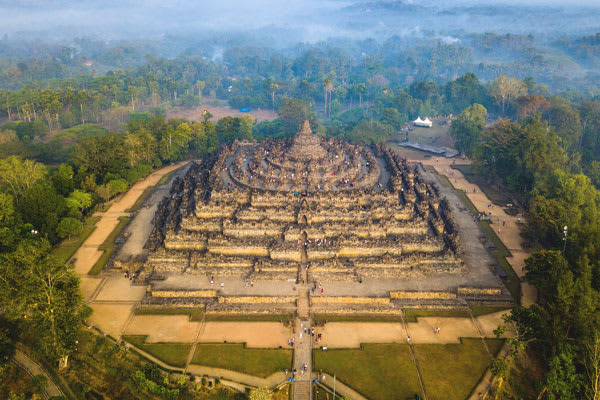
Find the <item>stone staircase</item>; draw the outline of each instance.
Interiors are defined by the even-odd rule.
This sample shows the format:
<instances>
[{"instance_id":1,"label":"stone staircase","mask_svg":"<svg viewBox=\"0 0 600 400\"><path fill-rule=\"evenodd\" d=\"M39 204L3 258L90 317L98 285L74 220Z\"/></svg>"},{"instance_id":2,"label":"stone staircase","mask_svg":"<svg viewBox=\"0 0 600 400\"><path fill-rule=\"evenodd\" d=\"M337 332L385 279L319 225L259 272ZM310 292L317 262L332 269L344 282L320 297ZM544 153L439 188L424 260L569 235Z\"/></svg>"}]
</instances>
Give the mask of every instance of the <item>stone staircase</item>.
<instances>
[{"instance_id":1,"label":"stone staircase","mask_svg":"<svg viewBox=\"0 0 600 400\"><path fill-rule=\"evenodd\" d=\"M296 345L294 353L294 367L296 371L295 381L293 387L293 400L312 400L312 338L310 334L311 327L309 293L305 288L299 291L297 303L297 316L295 330ZM307 370L302 372L304 364L308 366ZM302 338L300 338L300 332L302 332ZM306 327L307 333L303 332Z\"/></svg>"},{"instance_id":2,"label":"stone staircase","mask_svg":"<svg viewBox=\"0 0 600 400\"><path fill-rule=\"evenodd\" d=\"M298 381L294 383L293 390L293 400L311 400L311 395L312 385L310 381Z\"/></svg>"},{"instance_id":3,"label":"stone staircase","mask_svg":"<svg viewBox=\"0 0 600 400\"><path fill-rule=\"evenodd\" d=\"M309 299L308 290L300 290L299 292L299 296L297 302L297 309L298 317L299 319L304 321L309 319Z\"/></svg>"}]
</instances>

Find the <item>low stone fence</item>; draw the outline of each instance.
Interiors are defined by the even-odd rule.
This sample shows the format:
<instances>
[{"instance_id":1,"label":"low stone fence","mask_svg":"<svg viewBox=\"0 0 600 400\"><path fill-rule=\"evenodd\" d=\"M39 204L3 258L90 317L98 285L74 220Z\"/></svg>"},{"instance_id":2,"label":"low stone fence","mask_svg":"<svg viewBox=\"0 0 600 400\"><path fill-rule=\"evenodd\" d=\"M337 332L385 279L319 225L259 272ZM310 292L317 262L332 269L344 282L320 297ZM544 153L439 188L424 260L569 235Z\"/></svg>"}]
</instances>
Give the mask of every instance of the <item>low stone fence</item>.
<instances>
[{"instance_id":1,"label":"low stone fence","mask_svg":"<svg viewBox=\"0 0 600 400\"><path fill-rule=\"evenodd\" d=\"M390 298L395 299L429 299L452 300L457 298L455 293L435 291L390 291Z\"/></svg>"},{"instance_id":2,"label":"low stone fence","mask_svg":"<svg viewBox=\"0 0 600 400\"><path fill-rule=\"evenodd\" d=\"M326 296L320 297L310 297L311 305L328 304L359 304L382 305L390 305L390 298L374 297L336 297Z\"/></svg>"},{"instance_id":3,"label":"low stone fence","mask_svg":"<svg viewBox=\"0 0 600 400\"><path fill-rule=\"evenodd\" d=\"M186 291L164 290L153 290L151 293L152 297L163 298L212 298L217 297L217 290L192 290Z\"/></svg>"},{"instance_id":4,"label":"low stone fence","mask_svg":"<svg viewBox=\"0 0 600 400\"><path fill-rule=\"evenodd\" d=\"M464 287L458 287L457 290L457 294L461 295L472 296L496 296L501 294L502 292L500 288L486 288Z\"/></svg>"},{"instance_id":5,"label":"low stone fence","mask_svg":"<svg viewBox=\"0 0 600 400\"><path fill-rule=\"evenodd\" d=\"M221 296L218 298L218 302L224 304L277 304L292 303L296 301L298 297L292 296Z\"/></svg>"}]
</instances>

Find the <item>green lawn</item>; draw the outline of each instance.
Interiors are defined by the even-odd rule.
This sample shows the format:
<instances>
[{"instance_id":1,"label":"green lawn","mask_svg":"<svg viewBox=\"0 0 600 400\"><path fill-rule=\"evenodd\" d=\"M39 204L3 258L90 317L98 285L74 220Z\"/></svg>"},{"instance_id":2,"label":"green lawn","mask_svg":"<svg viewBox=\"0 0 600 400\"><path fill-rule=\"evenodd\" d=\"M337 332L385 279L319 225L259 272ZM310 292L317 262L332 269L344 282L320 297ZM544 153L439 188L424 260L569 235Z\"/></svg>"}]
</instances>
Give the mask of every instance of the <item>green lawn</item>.
<instances>
[{"instance_id":1,"label":"green lawn","mask_svg":"<svg viewBox=\"0 0 600 400\"><path fill-rule=\"evenodd\" d=\"M444 317L465 318L469 318L470 316L467 310L451 310L453 309L445 310L432 310L410 309L405 309L405 316L406 322L411 322L409 323L417 322L417 317Z\"/></svg>"},{"instance_id":2,"label":"green lawn","mask_svg":"<svg viewBox=\"0 0 600 400\"><path fill-rule=\"evenodd\" d=\"M463 338L460 344L448 344L444 345L434 344L415 344L414 349L426 390L429 398L433 400L463 400L467 398L479 381L485 372L491 359L480 338ZM493 355L497 354L503 343L503 339L486 339L486 343Z\"/></svg>"},{"instance_id":3,"label":"green lawn","mask_svg":"<svg viewBox=\"0 0 600 400\"><path fill-rule=\"evenodd\" d=\"M237 315L227 314L223 315L217 314L207 314L205 318L206 321L249 321L254 322L258 321L265 322L281 322L287 325L294 321L295 317L291 314L257 315Z\"/></svg>"},{"instance_id":4,"label":"green lawn","mask_svg":"<svg viewBox=\"0 0 600 400\"><path fill-rule=\"evenodd\" d=\"M399 315L337 315L317 314L313 316L314 325L322 326L328 322L401 322L403 318Z\"/></svg>"},{"instance_id":5,"label":"green lawn","mask_svg":"<svg viewBox=\"0 0 600 400\"><path fill-rule=\"evenodd\" d=\"M472 305L471 307L471 311L474 317L476 317L494 313L501 311L506 311L507 313L511 309L504 306L496 306L476 305Z\"/></svg>"},{"instance_id":6,"label":"green lawn","mask_svg":"<svg viewBox=\"0 0 600 400\"><path fill-rule=\"evenodd\" d=\"M451 146L453 141L449 136L449 132L450 124L443 125L439 125L437 120L431 128L412 127L413 130L408 133L408 141L431 145L445 147Z\"/></svg>"},{"instance_id":7,"label":"green lawn","mask_svg":"<svg viewBox=\"0 0 600 400\"><path fill-rule=\"evenodd\" d=\"M154 190L156 186L148 186L142 193L131 207L125 210L127 212L134 212L138 210L141 206L143 203Z\"/></svg>"},{"instance_id":8,"label":"green lawn","mask_svg":"<svg viewBox=\"0 0 600 400\"><path fill-rule=\"evenodd\" d=\"M478 185L479 187L490 200L495 204L503 207L507 204L512 202L511 197L504 192L498 190L492 186L488 184L487 179L483 176L476 174L473 166L469 165L453 165L452 168L459 170L465 177L469 183Z\"/></svg>"},{"instance_id":9,"label":"green lawn","mask_svg":"<svg viewBox=\"0 0 600 400\"><path fill-rule=\"evenodd\" d=\"M191 344L183 343L145 343L147 337L139 335L133 335L129 336L123 336L122 339L132 344L142 350L172 366L179 367L185 367L189 353L190 353L192 346Z\"/></svg>"},{"instance_id":10,"label":"green lawn","mask_svg":"<svg viewBox=\"0 0 600 400\"><path fill-rule=\"evenodd\" d=\"M201 321L204 314L204 308L183 308L171 307L165 308L145 307L135 309L134 313L137 315L188 315L191 321Z\"/></svg>"},{"instance_id":11,"label":"green lawn","mask_svg":"<svg viewBox=\"0 0 600 400\"><path fill-rule=\"evenodd\" d=\"M131 219L131 217L119 217L119 223L108 236L105 240L97 249L104 251L98 260L92 268L88 273L88 275L98 275L102 270L112 255L116 250L115 244L114 243L117 238L125 228Z\"/></svg>"},{"instance_id":12,"label":"green lawn","mask_svg":"<svg viewBox=\"0 0 600 400\"><path fill-rule=\"evenodd\" d=\"M84 220L83 230L81 234L65 239L54 248L51 253L59 262L64 264L69 261L69 260L77 250L96 228L95 224L99 221L100 217L89 217Z\"/></svg>"},{"instance_id":13,"label":"green lawn","mask_svg":"<svg viewBox=\"0 0 600 400\"><path fill-rule=\"evenodd\" d=\"M265 378L278 371L290 370L292 366L292 359L293 351L289 349L255 349L246 348L244 344L233 343L235 344L198 344L192 360L193 364L227 369L244 373Z\"/></svg>"},{"instance_id":14,"label":"green lawn","mask_svg":"<svg viewBox=\"0 0 600 400\"><path fill-rule=\"evenodd\" d=\"M415 367L407 344L363 344L360 349L344 349L314 350L313 355L314 365L313 370L317 372L322 370L333 376L335 374L336 378L372 400L407 399L413 399L415 394L421 394L420 387ZM330 386L333 382L325 382Z\"/></svg>"}]
</instances>

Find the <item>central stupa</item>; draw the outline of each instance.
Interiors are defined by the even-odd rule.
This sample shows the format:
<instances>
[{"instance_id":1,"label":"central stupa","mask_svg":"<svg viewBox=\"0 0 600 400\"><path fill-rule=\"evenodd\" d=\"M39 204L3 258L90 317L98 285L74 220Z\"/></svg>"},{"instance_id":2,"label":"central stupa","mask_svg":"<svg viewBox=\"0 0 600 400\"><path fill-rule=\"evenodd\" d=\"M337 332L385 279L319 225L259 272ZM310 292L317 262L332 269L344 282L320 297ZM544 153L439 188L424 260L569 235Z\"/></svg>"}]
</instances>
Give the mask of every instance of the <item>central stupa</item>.
<instances>
[{"instance_id":1,"label":"central stupa","mask_svg":"<svg viewBox=\"0 0 600 400\"><path fill-rule=\"evenodd\" d=\"M309 121L305 119L299 132L294 139L288 155L290 159L300 161L306 161L322 159L327 156L327 152L321 145L321 139L312 133Z\"/></svg>"}]
</instances>

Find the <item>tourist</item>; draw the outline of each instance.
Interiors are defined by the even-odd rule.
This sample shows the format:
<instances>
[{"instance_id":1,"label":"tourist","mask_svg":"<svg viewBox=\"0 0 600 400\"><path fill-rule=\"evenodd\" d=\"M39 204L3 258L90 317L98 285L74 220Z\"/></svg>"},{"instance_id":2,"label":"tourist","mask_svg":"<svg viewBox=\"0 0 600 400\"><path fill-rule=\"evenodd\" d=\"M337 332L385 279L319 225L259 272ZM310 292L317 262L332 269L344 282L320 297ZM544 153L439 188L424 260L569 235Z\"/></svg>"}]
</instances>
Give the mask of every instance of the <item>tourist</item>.
<instances>
[{"instance_id":1,"label":"tourist","mask_svg":"<svg viewBox=\"0 0 600 400\"><path fill-rule=\"evenodd\" d=\"M409 345L411 341L411 337L409 336L407 336L407 342Z\"/></svg>"},{"instance_id":2,"label":"tourist","mask_svg":"<svg viewBox=\"0 0 600 400\"><path fill-rule=\"evenodd\" d=\"M214 283L214 277L211 277L210 282L211 285L215 284Z\"/></svg>"},{"instance_id":3,"label":"tourist","mask_svg":"<svg viewBox=\"0 0 600 400\"><path fill-rule=\"evenodd\" d=\"M220 285L223 290L224 287L224 282L220 282L222 283Z\"/></svg>"}]
</instances>

